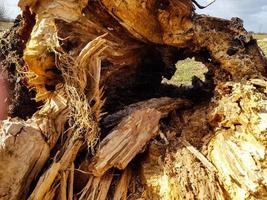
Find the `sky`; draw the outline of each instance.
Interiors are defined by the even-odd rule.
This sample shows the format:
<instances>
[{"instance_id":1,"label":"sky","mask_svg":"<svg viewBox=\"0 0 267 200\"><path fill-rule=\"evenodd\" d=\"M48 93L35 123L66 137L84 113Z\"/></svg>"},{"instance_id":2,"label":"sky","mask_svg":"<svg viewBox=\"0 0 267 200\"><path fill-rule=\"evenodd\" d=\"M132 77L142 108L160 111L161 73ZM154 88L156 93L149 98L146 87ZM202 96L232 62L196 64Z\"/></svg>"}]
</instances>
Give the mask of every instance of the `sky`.
<instances>
[{"instance_id":1,"label":"sky","mask_svg":"<svg viewBox=\"0 0 267 200\"><path fill-rule=\"evenodd\" d=\"M245 27L248 31L261 32L267 32L267 0L216 0L216 2L205 9L201 10L197 9L197 13L210 15L223 18L230 19L233 17L238 17L243 19ZM19 12L19 8L17 6L18 0L0 0L0 3L4 3L7 13L10 18L15 18ZM211 0L197 0L199 4L204 5Z\"/></svg>"},{"instance_id":2,"label":"sky","mask_svg":"<svg viewBox=\"0 0 267 200\"><path fill-rule=\"evenodd\" d=\"M18 4L18 0L0 0L0 6L4 6L6 14L8 17L13 19L19 14L20 10L17 5Z\"/></svg>"},{"instance_id":3,"label":"sky","mask_svg":"<svg viewBox=\"0 0 267 200\"><path fill-rule=\"evenodd\" d=\"M197 10L198 13L211 15L212 16L222 17L223 18L230 19L233 17L237 17L241 18L244 22L245 27L248 31L261 32L267 32L267 0L216 0L216 2L208 7L208 8L201 10ZM210 1L207 0L196 0L200 3L204 5Z\"/></svg>"}]
</instances>

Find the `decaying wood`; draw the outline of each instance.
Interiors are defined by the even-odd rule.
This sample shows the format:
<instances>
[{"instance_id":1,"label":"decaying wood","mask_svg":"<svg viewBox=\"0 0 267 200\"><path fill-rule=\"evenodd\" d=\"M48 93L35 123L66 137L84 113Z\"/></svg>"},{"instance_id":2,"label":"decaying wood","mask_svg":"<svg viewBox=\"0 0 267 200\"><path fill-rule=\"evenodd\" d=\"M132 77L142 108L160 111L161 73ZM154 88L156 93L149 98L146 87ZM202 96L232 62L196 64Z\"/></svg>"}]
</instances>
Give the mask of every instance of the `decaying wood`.
<instances>
[{"instance_id":1,"label":"decaying wood","mask_svg":"<svg viewBox=\"0 0 267 200\"><path fill-rule=\"evenodd\" d=\"M217 168L219 176L232 199L265 199L267 195L266 187L267 183L266 168L266 145L267 137L266 132L267 128L266 123L266 90L267 82L263 79L252 79L252 80L242 83L229 82L218 89L223 97L217 102L219 106L216 106L211 114L210 119L211 124L216 127L215 135L209 143L208 146L208 157L216 168ZM230 87L230 91L226 89ZM227 93L227 97L226 99L225 93Z\"/></svg>"},{"instance_id":2,"label":"decaying wood","mask_svg":"<svg viewBox=\"0 0 267 200\"><path fill-rule=\"evenodd\" d=\"M166 97L160 97L162 98L157 98L151 99L133 104L130 105L125 108L124 109L112 114L105 116L102 121L102 125L105 127L112 127L117 124L125 117L138 110L140 110L146 108L155 109L162 113L162 117L166 117L170 112L180 108L185 108L188 106L190 106L190 102L188 100L184 99L174 99Z\"/></svg>"},{"instance_id":3,"label":"decaying wood","mask_svg":"<svg viewBox=\"0 0 267 200\"><path fill-rule=\"evenodd\" d=\"M67 181L68 173L64 172L61 174L60 187L60 199L65 200L66 200L67 196Z\"/></svg>"},{"instance_id":4,"label":"decaying wood","mask_svg":"<svg viewBox=\"0 0 267 200\"><path fill-rule=\"evenodd\" d=\"M135 36L143 40L151 41L157 43L164 43L166 39L165 38L170 32L168 31L175 31L179 32L188 31L192 24L190 18L192 12L193 6L191 0L173 1L154 1L156 0L148 1L138 1L134 2L130 0L128 0L121 2L118 0L114 0L110 1L106 0L101 0L102 4L108 9L109 13L119 19L120 22L123 22L123 26L128 30ZM128 10L131 14L126 14L124 10ZM170 27L170 25L175 26L176 30L174 30L174 27ZM169 26L165 26L167 22L168 20Z\"/></svg>"},{"instance_id":5,"label":"decaying wood","mask_svg":"<svg viewBox=\"0 0 267 200\"><path fill-rule=\"evenodd\" d=\"M30 36L33 27L35 23L34 15L31 15L28 9L22 13L23 17L18 16L15 21L13 26L10 30L6 31L4 35L0 39L0 60L1 76L4 80L3 86L6 86L2 89L2 91L6 90L4 88L7 87L7 95L5 100L6 104L4 105L5 111L8 111L8 116L13 118L14 117L18 117L22 119L26 120L32 116L38 109L38 103L32 99L35 97L35 91L28 89L23 78L19 79L18 78L23 70L24 59L22 59L23 51ZM4 95L1 97L4 98ZM2 120L6 118L0 119Z\"/></svg>"},{"instance_id":6,"label":"decaying wood","mask_svg":"<svg viewBox=\"0 0 267 200\"><path fill-rule=\"evenodd\" d=\"M73 193L74 177L74 169L75 167L73 162L70 169L70 173L68 181L68 194L67 199L71 200L72 198L73 200L73 194L75 193Z\"/></svg>"},{"instance_id":7,"label":"decaying wood","mask_svg":"<svg viewBox=\"0 0 267 200\"><path fill-rule=\"evenodd\" d=\"M80 53L75 62L62 55L61 60L67 65L63 66L59 65L59 70L62 66L62 75L65 81L64 90L68 102L69 112L69 117L72 118L72 123L69 118L69 131L65 143L58 152L60 154L45 173L41 176L35 188L29 198L30 199L43 199L56 198L55 188L60 184L60 172L68 170L76 158L82 146L86 142L91 145L97 137L98 129L96 124L100 117L101 99L101 89L99 88L100 76L99 54L104 50L103 45L106 41L99 37L86 45ZM72 69L66 69L66 67L72 63ZM92 100L94 101L94 105L90 106ZM88 67L87 64L91 64ZM88 83L89 87L86 87Z\"/></svg>"},{"instance_id":8,"label":"decaying wood","mask_svg":"<svg viewBox=\"0 0 267 200\"><path fill-rule=\"evenodd\" d=\"M230 21L217 18L197 15L192 15L192 2L189 0L182 0L178 1L174 0L167 1L163 1L158 4L154 1L138 2L133 3L129 0L118 3L115 1L108 1L102 0L102 2L108 9L111 15L114 15L125 23L123 24L127 30L131 32L134 35L141 35L142 40L147 40L156 43L161 43L178 47L178 48L185 47L189 49L193 47L192 51L196 52L207 49L211 55L212 60L221 62L221 67L231 74L235 78L240 79L245 76L254 73L254 74L265 73L266 59L262 56L261 52L257 46L255 41L250 34L246 32L241 21L235 18ZM124 9L131 9L131 15L124 15L122 11ZM155 31L156 27L160 27L161 32L159 33ZM140 16L139 10L143 13L147 13ZM137 9L139 11L134 11L137 7L142 9ZM156 7L159 5L165 5L162 7ZM161 38L156 40L155 37ZM146 20L148 16L150 20ZM233 53L230 52L234 49Z\"/></svg>"},{"instance_id":9,"label":"decaying wood","mask_svg":"<svg viewBox=\"0 0 267 200\"><path fill-rule=\"evenodd\" d=\"M132 169L129 167L127 167L124 171L115 190L114 196L113 199L116 200L125 200L127 199L127 195L129 184L132 178Z\"/></svg>"},{"instance_id":10,"label":"decaying wood","mask_svg":"<svg viewBox=\"0 0 267 200\"><path fill-rule=\"evenodd\" d=\"M51 166L46 172L39 180L34 190L28 199L31 200L35 200L35 199L39 200L44 199L54 199L56 195L54 192L55 187L59 187L58 186L57 182L61 182L58 176L60 172L68 169L74 161L80 148L82 144L82 140L77 140L69 144L67 149L64 153L62 157L59 162L53 162Z\"/></svg>"},{"instance_id":11,"label":"decaying wood","mask_svg":"<svg viewBox=\"0 0 267 200\"><path fill-rule=\"evenodd\" d=\"M217 170L216 169L210 161L201 153L187 141L185 140L181 140L181 142L187 149L188 150L205 166L209 171L215 173Z\"/></svg>"},{"instance_id":12,"label":"decaying wood","mask_svg":"<svg viewBox=\"0 0 267 200\"><path fill-rule=\"evenodd\" d=\"M29 189L31 183L38 175L45 163L48 159L51 151L55 145L59 137L63 132L65 123L67 119L68 110L65 99L59 95L48 101L41 110L36 113L31 119L24 121L17 119L8 119L1 122L0 131L1 141L0 156L1 160L0 165L0 195L1 199L20 199L25 198Z\"/></svg>"},{"instance_id":13,"label":"decaying wood","mask_svg":"<svg viewBox=\"0 0 267 200\"><path fill-rule=\"evenodd\" d=\"M127 199L127 195L147 199L263 199L267 197L266 151L266 116L267 104L266 59L250 34L243 28L242 21L236 18L226 20L195 14L192 0L154 0L134 1L130 0L70 1L55 0L51 1L20 0L19 5L24 12L25 23L19 31L26 34L20 36L23 41L23 59L27 75L21 74L25 86L35 89L37 93L36 100L46 102L28 121L13 118L2 121L0 125L0 199L6 199L100 199ZM205 63L209 70L212 94L203 97L206 101L200 103L192 98L195 104L172 93L165 93L175 98L168 98L160 89L163 76L170 77L173 72L170 68L177 60L193 56ZM75 173L76 167L81 170L86 184L76 185L80 176ZM119 181L114 176L112 167L123 171ZM138 190L129 190L128 186L133 182L139 186ZM137 169L134 176L131 168ZM103 112L106 116L101 120Z\"/></svg>"},{"instance_id":14,"label":"decaying wood","mask_svg":"<svg viewBox=\"0 0 267 200\"><path fill-rule=\"evenodd\" d=\"M176 142L172 142L168 146L152 144L149 148L147 156L141 164L141 176L143 181L147 188L146 199L210 199L225 199L225 197L221 187L216 179L216 175L203 165L182 145Z\"/></svg>"},{"instance_id":15,"label":"decaying wood","mask_svg":"<svg viewBox=\"0 0 267 200\"><path fill-rule=\"evenodd\" d=\"M106 137L103 140L100 144L100 147L93 159L90 168L95 176L100 176L104 174L109 168L115 167L122 170L126 167L129 163L142 149L153 137L155 137L159 130L159 121L161 117L161 113L155 109L151 109L147 108L134 112L128 116Z\"/></svg>"},{"instance_id":16,"label":"decaying wood","mask_svg":"<svg viewBox=\"0 0 267 200\"><path fill-rule=\"evenodd\" d=\"M87 199L98 200L106 200L107 198L107 194L109 190L113 176L113 173L109 172L107 172L102 176L100 177L90 176L87 184L84 188L84 189L80 197L79 196L79 200Z\"/></svg>"},{"instance_id":17,"label":"decaying wood","mask_svg":"<svg viewBox=\"0 0 267 200\"><path fill-rule=\"evenodd\" d=\"M266 140L265 133L266 129L265 122L265 109L266 81L263 79L252 79L242 83L228 82L218 85L216 89L219 98L215 102L208 105L198 107L194 109L186 111L176 122L183 138L190 142L198 151L206 157L215 168L217 176L225 190L224 194L231 199L264 199L267 192L263 189L266 185L264 180L266 176L264 164L266 161L265 157L266 153Z\"/></svg>"}]
</instances>

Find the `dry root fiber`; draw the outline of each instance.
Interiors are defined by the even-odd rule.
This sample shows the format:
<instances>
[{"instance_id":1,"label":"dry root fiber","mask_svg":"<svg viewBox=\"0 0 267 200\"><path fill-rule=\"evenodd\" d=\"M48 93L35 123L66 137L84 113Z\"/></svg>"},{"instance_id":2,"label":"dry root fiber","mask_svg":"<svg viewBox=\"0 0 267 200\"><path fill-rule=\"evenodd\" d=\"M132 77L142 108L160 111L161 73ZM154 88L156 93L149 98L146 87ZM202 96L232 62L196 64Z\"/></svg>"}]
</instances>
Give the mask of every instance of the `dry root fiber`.
<instances>
[{"instance_id":1,"label":"dry root fiber","mask_svg":"<svg viewBox=\"0 0 267 200\"><path fill-rule=\"evenodd\" d=\"M267 199L266 139L267 83L265 76L266 60L252 37L246 32L239 19L226 20L197 15L194 11L194 2L190 0L109 1L63 0L20 0L19 5L22 10L29 12L36 22L24 50L23 58L27 69L24 85L37 91L36 101L41 101L44 105L29 119L10 118L0 122L0 199L63 200L80 199L100 200L111 199L119 200L126 199L185 199L244 200ZM205 63L209 70L206 83L200 83L192 89L177 88L160 84L163 76L172 76L172 66L177 60L193 56Z\"/></svg>"}]
</instances>

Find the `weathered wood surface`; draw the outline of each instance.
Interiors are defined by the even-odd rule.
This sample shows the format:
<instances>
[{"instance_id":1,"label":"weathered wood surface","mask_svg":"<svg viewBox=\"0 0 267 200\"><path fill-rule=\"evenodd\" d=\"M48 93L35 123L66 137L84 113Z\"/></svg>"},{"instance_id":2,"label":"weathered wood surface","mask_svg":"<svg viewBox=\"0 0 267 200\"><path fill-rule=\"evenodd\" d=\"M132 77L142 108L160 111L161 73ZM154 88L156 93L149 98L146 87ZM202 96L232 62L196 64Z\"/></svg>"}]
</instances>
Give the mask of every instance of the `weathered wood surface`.
<instances>
[{"instance_id":1,"label":"weathered wood surface","mask_svg":"<svg viewBox=\"0 0 267 200\"><path fill-rule=\"evenodd\" d=\"M120 169L124 169L129 163L142 149L148 142L158 134L159 128L159 121L161 117L161 113L155 109L151 109L147 108L147 109L138 110L125 118L110 134L101 141L99 150L94 157L90 166L90 168L95 176L100 176L104 174L107 170L113 167Z\"/></svg>"},{"instance_id":2,"label":"weathered wood surface","mask_svg":"<svg viewBox=\"0 0 267 200\"><path fill-rule=\"evenodd\" d=\"M140 110L146 108L155 109L162 113L162 117L166 117L170 112L175 110L178 109L184 109L190 106L190 101L185 99L174 99L166 97L162 97L160 98L155 98L133 104L132 104L121 110L112 114L110 114L103 118L102 123L103 127L112 127L117 124L125 117L138 110Z\"/></svg>"},{"instance_id":3,"label":"weathered wood surface","mask_svg":"<svg viewBox=\"0 0 267 200\"><path fill-rule=\"evenodd\" d=\"M203 199L222 200L226 199L222 189L216 178L216 174L207 168L182 144L176 141L172 141L168 146L153 144L150 145L146 157L141 164L141 175L143 183L145 184L147 188L146 199L184 199L188 200L195 199Z\"/></svg>"},{"instance_id":4,"label":"weathered wood surface","mask_svg":"<svg viewBox=\"0 0 267 200\"><path fill-rule=\"evenodd\" d=\"M115 200L126 200L127 198L127 194L129 185L132 178L132 169L129 167L127 167L123 172L120 178L119 183L118 183L116 188L115 191L113 198Z\"/></svg>"},{"instance_id":5,"label":"weathered wood surface","mask_svg":"<svg viewBox=\"0 0 267 200\"><path fill-rule=\"evenodd\" d=\"M29 196L26 191L34 190L29 199L42 199L71 198L105 199L109 191L115 188L115 197L125 199L126 190L130 177L126 169L116 187L112 188L113 176L108 170L114 168L125 170L130 163L141 168L141 173L137 172L137 176L142 176L140 195L146 199L266 199L266 109L266 81L262 75L266 75L266 60L251 35L244 30L242 23L239 19L226 20L194 14L191 0L180 0L158 1L154 0L136 1L103 0L99 1L64 1L60 0L48 1L20 0L20 5L23 10L30 10L37 18L24 52L25 69L29 69L25 82L36 89L38 99L46 100L47 104L28 121L13 119L2 122L0 128L1 143L0 156L4 162L0 163L0 194L3 199L24 199ZM162 120L172 109L187 106L189 102L164 98L150 100L127 107L133 102L143 101L159 95L157 91L160 86L167 64L174 64L176 60L193 56L207 64L214 83L214 97L207 102ZM103 98L107 100L102 112L116 112L102 121L108 126L118 124L101 142L95 154L87 154L86 148L92 148L99 130L98 123L101 116L100 109L103 103L101 85L105 92ZM91 163L84 168L86 176L91 172L98 177L89 176L88 184L80 194L73 194L74 174L74 163L78 165L85 160ZM72 113L66 117L67 110L55 109L60 101L52 101L59 83L65 87L67 96L72 96L66 104L71 108ZM149 148L143 161L139 163L134 159L148 144ZM69 131L63 136L63 143L53 148L59 136L67 127ZM166 144L157 138L150 142L161 130L165 135ZM49 158L52 149L57 152L52 163ZM33 181L35 177L39 180L36 186ZM166 61L166 57L171 58L172 62Z\"/></svg>"},{"instance_id":6,"label":"weathered wood surface","mask_svg":"<svg viewBox=\"0 0 267 200\"><path fill-rule=\"evenodd\" d=\"M79 200L89 199L92 200L105 200L107 199L107 195L110 188L111 182L113 178L113 173L111 172L107 172L102 176L100 177L90 176L88 181L82 192L81 197L80 195Z\"/></svg>"},{"instance_id":7,"label":"weathered wood surface","mask_svg":"<svg viewBox=\"0 0 267 200\"><path fill-rule=\"evenodd\" d=\"M267 143L267 131L266 118L267 103L266 99L267 95L267 81L263 79L252 79L241 83L230 82L222 87L218 88L222 96L214 110L210 114L210 124L215 127L214 136L208 144L208 157L211 161L218 171L218 175L222 181L224 188L228 191L229 195L232 199L266 199L267 195L267 171L266 167L267 161L267 151L266 147Z\"/></svg>"},{"instance_id":8,"label":"weathered wood surface","mask_svg":"<svg viewBox=\"0 0 267 200\"><path fill-rule=\"evenodd\" d=\"M117 18L120 23L129 31L136 37L142 40L147 40L156 43L166 43L167 35L174 35L175 31L179 33L188 31L192 24L190 19L193 8L192 0L174 1L158 1L154 0L146 1L135 1L127 0L122 2L118 0L101 0L102 4L106 7L110 14ZM125 10L130 11L126 14Z\"/></svg>"},{"instance_id":9,"label":"weathered wood surface","mask_svg":"<svg viewBox=\"0 0 267 200\"><path fill-rule=\"evenodd\" d=\"M8 119L1 122L0 127L0 135L1 139L0 150L0 198L4 200L6 199L10 200L23 199L27 196L31 182L36 178L49 157L51 151L64 129L64 125L67 118L68 111L65 99L60 95L53 98L45 104L43 108L39 111L30 119L26 121L15 119Z\"/></svg>"}]
</instances>

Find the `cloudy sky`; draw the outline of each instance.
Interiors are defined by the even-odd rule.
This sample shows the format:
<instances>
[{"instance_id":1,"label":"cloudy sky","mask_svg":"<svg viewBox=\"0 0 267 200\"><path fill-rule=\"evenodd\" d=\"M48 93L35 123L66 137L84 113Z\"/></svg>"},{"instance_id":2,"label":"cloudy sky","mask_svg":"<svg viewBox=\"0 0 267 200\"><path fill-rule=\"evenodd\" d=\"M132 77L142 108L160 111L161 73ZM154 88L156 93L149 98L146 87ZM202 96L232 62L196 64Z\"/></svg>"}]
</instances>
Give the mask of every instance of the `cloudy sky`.
<instances>
[{"instance_id":1,"label":"cloudy sky","mask_svg":"<svg viewBox=\"0 0 267 200\"><path fill-rule=\"evenodd\" d=\"M8 17L13 18L15 18L20 11L18 7L17 6L18 0L0 0L0 5L3 6L4 6L6 13L7 16L8 14Z\"/></svg>"},{"instance_id":2,"label":"cloudy sky","mask_svg":"<svg viewBox=\"0 0 267 200\"><path fill-rule=\"evenodd\" d=\"M244 20L244 24L247 30L251 31L260 32L267 32L267 0L216 0L216 2L207 8L203 10L198 10L197 12L225 18L230 19L233 17L238 17ZM208 1L206 0L196 0L200 3L205 5Z\"/></svg>"},{"instance_id":3,"label":"cloudy sky","mask_svg":"<svg viewBox=\"0 0 267 200\"><path fill-rule=\"evenodd\" d=\"M244 20L245 27L250 31L261 32L267 32L267 0L216 0L216 2L209 7L203 10L197 10L198 13L208 14L214 16L230 19L233 17L238 17ZM17 8L17 4L18 0L4 0L0 0L0 4L2 2L6 8L8 14L12 19L19 13L19 9ZM200 4L204 5L211 0L197 0Z\"/></svg>"}]
</instances>

